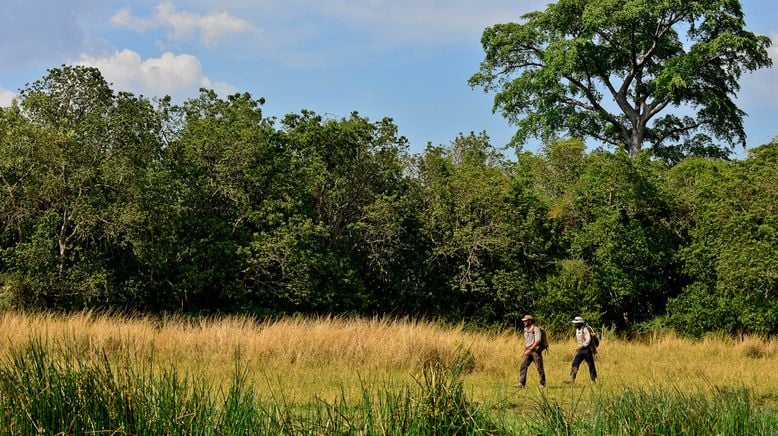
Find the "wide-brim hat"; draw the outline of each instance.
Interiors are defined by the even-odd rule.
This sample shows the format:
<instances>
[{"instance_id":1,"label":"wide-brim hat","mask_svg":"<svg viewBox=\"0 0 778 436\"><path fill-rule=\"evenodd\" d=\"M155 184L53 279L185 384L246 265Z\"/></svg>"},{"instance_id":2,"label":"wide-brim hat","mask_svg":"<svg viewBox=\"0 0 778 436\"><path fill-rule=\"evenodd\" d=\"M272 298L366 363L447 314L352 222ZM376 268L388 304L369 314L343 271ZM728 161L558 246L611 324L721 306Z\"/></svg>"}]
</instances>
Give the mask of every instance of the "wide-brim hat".
<instances>
[{"instance_id":1,"label":"wide-brim hat","mask_svg":"<svg viewBox=\"0 0 778 436\"><path fill-rule=\"evenodd\" d=\"M529 321L534 321L534 317L531 315L526 315L520 320L524 321L531 320Z\"/></svg>"},{"instance_id":2,"label":"wide-brim hat","mask_svg":"<svg viewBox=\"0 0 778 436\"><path fill-rule=\"evenodd\" d=\"M584 324L585 322L585 321L582 317L578 316L576 316L572 321L573 324Z\"/></svg>"}]
</instances>

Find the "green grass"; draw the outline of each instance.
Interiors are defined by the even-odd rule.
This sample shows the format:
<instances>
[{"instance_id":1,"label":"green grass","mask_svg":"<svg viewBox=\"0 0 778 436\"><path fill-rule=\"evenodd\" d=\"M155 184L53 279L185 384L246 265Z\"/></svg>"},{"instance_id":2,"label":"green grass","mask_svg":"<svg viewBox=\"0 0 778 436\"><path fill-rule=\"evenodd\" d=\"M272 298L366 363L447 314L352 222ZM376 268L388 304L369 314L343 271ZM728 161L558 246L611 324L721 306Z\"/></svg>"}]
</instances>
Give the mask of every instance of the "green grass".
<instances>
[{"instance_id":1,"label":"green grass","mask_svg":"<svg viewBox=\"0 0 778 436\"><path fill-rule=\"evenodd\" d=\"M758 407L749 389L727 389L711 388L712 392L688 394L679 390L652 388L637 389L631 388L618 393L593 392L584 402L583 395L579 396L570 408L544 396L534 402L534 414L526 426L526 430L535 434L554 435L773 435L778 435L778 414L765 408Z\"/></svg>"}]
</instances>

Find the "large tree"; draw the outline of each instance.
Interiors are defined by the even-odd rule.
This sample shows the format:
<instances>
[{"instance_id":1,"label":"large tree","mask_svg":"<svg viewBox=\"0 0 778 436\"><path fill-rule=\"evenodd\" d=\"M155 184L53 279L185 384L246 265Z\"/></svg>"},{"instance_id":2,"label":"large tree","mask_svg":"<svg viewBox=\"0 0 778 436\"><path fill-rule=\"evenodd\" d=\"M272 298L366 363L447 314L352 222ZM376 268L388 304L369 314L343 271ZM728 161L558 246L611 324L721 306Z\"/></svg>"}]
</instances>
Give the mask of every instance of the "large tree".
<instances>
[{"instance_id":1,"label":"large tree","mask_svg":"<svg viewBox=\"0 0 778 436\"><path fill-rule=\"evenodd\" d=\"M523 15L523 23L498 24L483 31L482 43L486 53L479 72L470 78L470 85L497 92L493 106L519 127L513 142L520 145L530 137L548 139L559 133L592 138L625 149L633 156L647 143L659 153L728 154L728 149L713 143L716 138L731 148L739 144L745 145L744 113L732 100L739 88L738 80L743 73L772 65L767 50L770 38L746 31L740 0L560 0L544 10Z\"/></svg>"}]
</instances>

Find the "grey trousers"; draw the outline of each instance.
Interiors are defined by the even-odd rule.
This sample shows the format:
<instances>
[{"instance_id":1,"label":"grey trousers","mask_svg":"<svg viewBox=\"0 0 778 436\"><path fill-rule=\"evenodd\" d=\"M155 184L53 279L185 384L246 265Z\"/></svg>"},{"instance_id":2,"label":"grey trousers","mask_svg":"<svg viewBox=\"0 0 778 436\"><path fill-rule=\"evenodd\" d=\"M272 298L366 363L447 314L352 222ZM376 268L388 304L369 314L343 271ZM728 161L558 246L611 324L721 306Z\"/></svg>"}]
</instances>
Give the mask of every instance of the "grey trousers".
<instances>
[{"instance_id":1,"label":"grey trousers","mask_svg":"<svg viewBox=\"0 0 778 436\"><path fill-rule=\"evenodd\" d=\"M589 371L590 377L592 381L596 381L597 373L594 359L594 355L589 347L585 348L585 349L578 351L574 357L572 362L571 375L571 380L575 380L577 373L582 362L586 361Z\"/></svg>"}]
</instances>

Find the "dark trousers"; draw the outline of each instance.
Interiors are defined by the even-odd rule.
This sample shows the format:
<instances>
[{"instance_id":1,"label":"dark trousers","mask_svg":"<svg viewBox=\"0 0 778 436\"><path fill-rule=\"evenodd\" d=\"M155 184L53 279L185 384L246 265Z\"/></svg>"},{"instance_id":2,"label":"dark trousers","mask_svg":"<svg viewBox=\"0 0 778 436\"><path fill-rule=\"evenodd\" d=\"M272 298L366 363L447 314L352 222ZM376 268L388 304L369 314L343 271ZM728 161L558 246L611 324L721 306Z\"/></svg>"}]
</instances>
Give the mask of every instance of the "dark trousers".
<instances>
[{"instance_id":1,"label":"dark trousers","mask_svg":"<svg viewBox=\"0 0 778 436\"><path fill-rule=\"evenodd\" d=\"M535 362L539 377L539 382L541 386L545 386L546 382L542 354L536 351L524 356L520 364L520 373L519 384L523 386L526 384L527 371L531 363Z\"/></svg>"},{"instance_id":2,"label":"dark trousers","mask_svg":"<svg viewBox=\"0 0 778 436\"><path fill-rule=\"evenodd\" d=\"M575 355L572 362L571 375L571 379L575 380L579 367L583 361L586 361L589 371L590 377L592 381L596 381L597 375L593 351L588 347L578 351Z\"/></svg>"}]
</instances>

